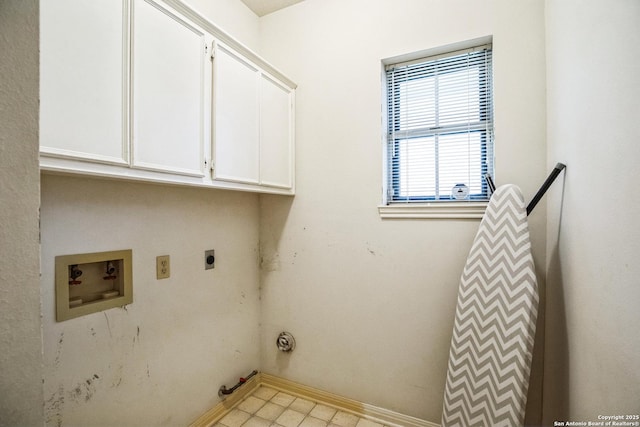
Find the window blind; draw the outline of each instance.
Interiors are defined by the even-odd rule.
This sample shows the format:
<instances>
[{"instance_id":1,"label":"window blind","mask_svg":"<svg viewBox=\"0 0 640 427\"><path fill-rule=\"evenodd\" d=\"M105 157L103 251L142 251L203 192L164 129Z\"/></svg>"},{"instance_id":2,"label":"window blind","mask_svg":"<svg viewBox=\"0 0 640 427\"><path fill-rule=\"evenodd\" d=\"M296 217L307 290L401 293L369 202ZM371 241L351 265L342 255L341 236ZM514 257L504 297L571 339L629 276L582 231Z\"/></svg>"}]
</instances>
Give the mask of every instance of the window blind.
<instances>
[{"instance_id":1,"label":"window blind","mask_svg":"<svg viewBox=\"0 0 640 427\"><path fill-rule=\"evenodd\" d=\"M387 135L387 203L450 200L488 200L489 195L484 176L488 173L493 174L493 106L492 83L492 55L491 44L436 56L386 66L388 130Z\"/></svg>"}]
</instances>

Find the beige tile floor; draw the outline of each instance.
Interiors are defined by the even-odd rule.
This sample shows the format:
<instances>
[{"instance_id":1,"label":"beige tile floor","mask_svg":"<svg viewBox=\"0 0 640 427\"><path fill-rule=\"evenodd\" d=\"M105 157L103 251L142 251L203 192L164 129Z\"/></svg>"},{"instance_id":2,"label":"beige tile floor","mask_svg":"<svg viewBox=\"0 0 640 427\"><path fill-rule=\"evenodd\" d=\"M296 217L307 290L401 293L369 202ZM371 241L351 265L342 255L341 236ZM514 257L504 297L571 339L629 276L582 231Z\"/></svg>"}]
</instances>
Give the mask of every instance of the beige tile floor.
<instances>
[{"instance_id":1,"label":"beige tile floor","mask_svg":"<svg viewBox=\"0 0 640 427\"><path fill-rule=\"evenodd\" d=\"M221 419L214 427L361 427L387 427L382 424L368 420L346 412L312 401L296 397L265 386L261 386Z\"/></svg>"}]
</instances>

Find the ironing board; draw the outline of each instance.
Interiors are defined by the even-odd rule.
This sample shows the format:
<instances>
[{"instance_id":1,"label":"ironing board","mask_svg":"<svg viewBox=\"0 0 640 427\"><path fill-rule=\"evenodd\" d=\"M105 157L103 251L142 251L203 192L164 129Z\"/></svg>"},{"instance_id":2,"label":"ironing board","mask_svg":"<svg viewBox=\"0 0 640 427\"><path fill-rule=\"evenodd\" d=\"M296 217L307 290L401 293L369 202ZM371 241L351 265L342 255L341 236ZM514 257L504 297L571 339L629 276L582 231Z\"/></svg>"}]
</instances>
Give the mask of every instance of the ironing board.
<instances>
[{"instance_id":1,"label":"ironing board","mask_svg":"<svg viewBox=\"0 0 640 427\"><path fill-rule=\"evenodd\" d=\"M523 426L531 365L538 305L538 291L531 249L524 198L516 185L503 185L498 188L491 198L470 251L460 282L444 397L442 426L504 426Z\"/></svg>"}]
</instances>

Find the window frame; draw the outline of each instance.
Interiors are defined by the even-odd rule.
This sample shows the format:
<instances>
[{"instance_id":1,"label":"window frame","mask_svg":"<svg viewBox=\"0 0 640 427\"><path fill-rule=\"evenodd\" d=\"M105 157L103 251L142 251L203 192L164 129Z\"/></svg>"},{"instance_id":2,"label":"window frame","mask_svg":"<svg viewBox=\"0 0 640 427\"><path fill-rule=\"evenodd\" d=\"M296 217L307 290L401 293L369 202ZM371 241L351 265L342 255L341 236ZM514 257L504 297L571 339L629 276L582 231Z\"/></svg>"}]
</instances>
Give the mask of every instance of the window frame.
<instances>
[{"instance_id":1,"label":"window frame","mask_svg":"<svg viewBox=\"0 0 640 427\"><path fill-rule=\"evenodd\" d=\"M390 142L390 116L392 112L390 107L389 88L387 78L387 68L398 64L409 65L432 61L441 57L453 57L471 49L484 48L492 49L492 36L481 38L382 60L383 116L383 203L379 207L380 215L384 218L481 218L490 196L490 191L484 179L480 179L481 191L463 200L455 200L450 196L438 195L438 180L436 176L435 195L398 195L401 190L399 180L393 181L392 173L399 170L399 155L389 159L390 153L399 151L401 142L414 138L434 138L434 143L444 135L461 134L480 133L480 175L484 174L482 164L486 163L489 173L493 174L495 169L493 155L494 136L492 70L479 68L478 77L479 81L488 76L487 82L491 97L489 105L479 101L479 120L469 129L462 131L455 125L445 125L441 126L437 123L429 128L428 126L404 133L404 135ZM488 138L492 138L493 142L487 151ZM490 125L486 126L486 119L490 119ZM398 89L395 94L400 97ZM484 92L480 89L480 96ZM393 122L398 125L398 120ZM434 104L440 100L434 100Z\"/></svg>"}]
</instances>

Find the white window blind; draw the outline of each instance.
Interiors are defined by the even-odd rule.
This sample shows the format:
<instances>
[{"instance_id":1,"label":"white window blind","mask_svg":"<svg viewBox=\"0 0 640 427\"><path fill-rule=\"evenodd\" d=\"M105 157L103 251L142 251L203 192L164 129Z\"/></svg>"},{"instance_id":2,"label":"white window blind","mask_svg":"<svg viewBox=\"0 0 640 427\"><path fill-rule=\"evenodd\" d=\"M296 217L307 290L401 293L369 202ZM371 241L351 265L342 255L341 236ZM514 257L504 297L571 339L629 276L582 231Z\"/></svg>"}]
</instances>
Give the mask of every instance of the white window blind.
<instances>
[{"instance_id":1,"label":"white window blind","mask_svg":"<svg viewBox=\"0 0 640 427\"><path fill-rule=\"evenodd\" d=\"M488 173L493 176L493 106L492 83L492 55L491 44L436 56L386 66L388 124L387 137L387 203L464 200L488 200L489 194L484 176Z\"/></svg>"}]
</instances>

